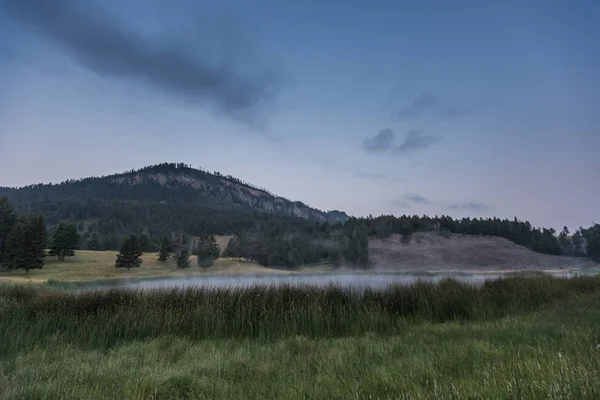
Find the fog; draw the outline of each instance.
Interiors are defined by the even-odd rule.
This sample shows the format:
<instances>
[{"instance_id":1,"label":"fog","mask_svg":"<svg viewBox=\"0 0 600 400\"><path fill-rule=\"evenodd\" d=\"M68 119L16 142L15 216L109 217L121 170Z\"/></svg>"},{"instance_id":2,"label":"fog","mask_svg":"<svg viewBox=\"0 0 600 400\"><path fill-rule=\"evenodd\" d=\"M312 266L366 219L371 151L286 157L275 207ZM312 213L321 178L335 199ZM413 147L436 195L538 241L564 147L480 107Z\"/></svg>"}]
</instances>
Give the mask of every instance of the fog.
<instances>
[{"instance_id":1,"label":"fog","mask_svg":"<svg viewBox=\"0 0 600 400\"><path fill-rule=\"evenodd\" d=\"M341 273L337 274L302 274L280 275L210 275L199 277L173 278L153 278L138 280L121 280L116 282L95 283L83 288L91 289L108 288L155 289L186 288L192 287L205 288L246 288L256 286L269 286L289 285L298 287L305 286L337 286L355 289L367 288L374 289L384 289L392 285L402 285L413 284L420 281L431 282L437 282L446 278L453 278L458 281L477 285L491 279L498 279L504 275L498 274L471 274L467 275L447 274L437 274L428 276L404 274L368 273ZM566 273L560 276L571 276Z\"/></svg>"}]
</instances>

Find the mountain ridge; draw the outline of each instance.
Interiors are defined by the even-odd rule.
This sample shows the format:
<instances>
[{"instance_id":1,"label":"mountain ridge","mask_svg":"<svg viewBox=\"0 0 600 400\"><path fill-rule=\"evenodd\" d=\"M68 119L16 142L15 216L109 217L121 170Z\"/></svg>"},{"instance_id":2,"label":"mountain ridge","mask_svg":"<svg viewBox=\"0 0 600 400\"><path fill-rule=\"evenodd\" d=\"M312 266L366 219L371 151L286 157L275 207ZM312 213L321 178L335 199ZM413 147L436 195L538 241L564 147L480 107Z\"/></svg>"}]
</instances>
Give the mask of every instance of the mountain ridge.
<instances>
[{"instance_id":1,"label":"mountain ridge","mask_svg":"<svg viewBox=\"0 0 600 400\"><path fill-rule=\"evenodd\" d=\"M120 173L102 176L68 180L55 184L36 184L19 187L0 187L0 195L5 195L18 204L38 202L42 199L75 198L82 200L111 200L116 198L120 200L153 201L164 203L184 203L224 209L231 208L279 214L321 222L345 222L350 217L345 213L338 210L323 211L309 206L299 201L293 201L274 194L265 189L250 184L232 176L193 168L183 163L162 163Z\"/></svg>"}]
</instances>

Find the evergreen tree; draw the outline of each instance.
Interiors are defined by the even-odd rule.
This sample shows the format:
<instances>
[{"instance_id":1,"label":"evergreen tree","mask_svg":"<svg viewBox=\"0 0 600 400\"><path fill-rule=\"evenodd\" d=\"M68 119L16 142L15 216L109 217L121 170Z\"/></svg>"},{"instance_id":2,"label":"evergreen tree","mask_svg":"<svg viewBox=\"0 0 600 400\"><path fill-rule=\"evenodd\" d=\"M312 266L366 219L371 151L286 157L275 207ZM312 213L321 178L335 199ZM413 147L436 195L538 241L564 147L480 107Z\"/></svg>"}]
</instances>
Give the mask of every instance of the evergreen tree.
<instances>
[{"instance_id":1,"label":"evergreen tree","mask_svg":"<svg viewBox=\"0 0 600 400\"><path fill-rule=\"evenodd\" d=\"M51 256L58 256L59 261L64 261L65 257L71 257L75 255L75 248L77 248L80 238L76 231L75 225L69 224L61 223L54 234L49 254Z\"/></svg>"},{"instance_id":2,"label":"evergreen tree","mask_svg":"<svg viewBox=\"0 0 600 400\"><path fill-rule=\"evenodd\" d=\"M190 262L189 258L190 254L189 250L186 248L182 248L184 249L181 249L178 257L176 258L177 262L177 268L182 269L189 268L190 266Z\"/></svg>"},{"instance_id":3,"label":"evergreen tree","mask_svg":"<svg viewBox=\"0 0 600 400\"><path fill-rule=\"evenodd\" d=\"M200 239L194 253L197 257L197 262L200 267L204 268L208 268L212 265L214 260L218 258L220 254L220 250L218 245L215 240L214 236L203 235Z\"/></svg>"},{"instance_id":4,"label":"evergreen tree","mask_svg":"<svg viewBox=\"0 0 600 400\"><path fill-rule=\"evenodd\" d=\"M138 240L139 246L141 251L146 252L151 251L151 245L148 236L145 234L141 234L138 236Z\"/></svg>"},{"instance_id":5,"label":"evergreen tree","mask_svg":"<svg viewBox=\"0 0 600 400\"><path fill-rule=\"evenodd\" d=\"M32 269L40 269L45 265L46 251L48 243L48 237L46 225L43 217L41 216L35 216L31 218L30 233L30 245L32 261Z\"/></svg>"},{"instance_id":6,"label":"evergreen tree","mask_svg":"<svg viewBox=\"0 0 600 400\"><path fill-rule=\"evenodd\" d=\"M6 243L9 235L15 224L17 220L17 218L13 208L6 197L0 197L0 267L5 261Z\"/></svg>"},{"instance_id":7,"label":"evergreen tree","mask_svg":"<svg viewBox=\"0 0 600 400\"><path fill-rule=\"evenodd\" d=\"M125 268L127 269L140 267L142 263L141 256L144 253L140 250L138 238L134 235L130 235L125 238L120 251L117 255L115 266L117 268Z\"/></svg>"},{"instance_id":8,"label":"evergreen tree","mask_svg":"<svg viewBox=\"0 0 600 400\"><path fill-rule=\"evenodd\" d=\"M179 259L183 250L183 249L187 248L188 241L189 241L187 236L183 230L180 230L175 236L177 237L173 243L174 252L176 259ZM189 253L188 251L188 255L189 257Z\"/></svg>"},{"instance_id":9,"label":"evergreen tree","mask_svg":"<svg viewBox=\"0 0 600 400\"><path fill-rule=\"evenodd\" d=\"M568 227L565 226L559 235L558 239L561 249L561 253L564 255L573 255L573 245L571 237L569 236L570 234Z\"/></svg>"},{"instance_id":10,"label":"evergreen tree","mask_svg":"<svg viewBox=\"0 0 600 400\"><path fill-rule=\"evenodd\" d=\"M405 244L408 244L414 231L414 228L412 223L407 221L402 224L401 229L401 242Z\"/></svg>"},{"instance_id":11,"label":"evergreen tree","mask_svg":"<svg viewBox=\"0 0 600 400\"><path fill-rule=\"evenodd\" d=\"M349 242L349 246L346 252L345 259L352 264L360 266L367 266L369 261L368 256L368 238L366 234L363 230L358 229L353 232Z\"/></svg>"},{"instance_id":12,"label":"evergreen tree","mask_svg":"<svg viewBox=\"0 0 600 400\"><path fill-rule=\"evenodd\" d=\"M93 232L89 237L86 244L85 248L88 250L92 250L97 251L101 250L102 246L102 245L99 233Z\"/></svg>"},{"instance_id":13,"label":"evergreen tree","mask_svg":"<svg viewBox=\"0 0 600 400\"><path fill-rule=\"evenodd\" d=\"M596 224L591 228L587 230L587 255L593 260L600 263L600 224Z\"/></svg>"},{"instance_id":14,"label":"evergreen tree","mask_svg":"<svg viewBox=\"0 0 600 400\"><path fill-rule=\"evenodd\" d=\"M235 258L239 258L241 257L240 252L240 247L238 239L234 235L228 242L228 243L223 252L223 257Z\"/></svg>"},{"instance_id":15,"label":"evergreen tree","mask_svg":"<svg viewBox=\"0 0 600 400\"><path fill-rule=\"evenodd\" d=\"M584 239L580 229L576 231L572 238L573 255L577 257L585 256L585 252L583 250Z\"/></svg>"},{"instance_id":16,"label":"evergreen tree","mask_svg":"<svg viewBox=\"0 0 600 400\"><path fill-rule=\"evenodd\" d=\"M46 256L45 251L47 240L47 235L45 223L42 216L30 217L21 216L17 221L7 238L6 264L9 269L24 269L27 275L30 269L41 269L44 265Z\"/></svg>"},{"instance_id":17,"label":"evergreen tree","mask_svg":"<svg viewBox=\"0 0 600 400\"><path fill-rule=\"evenodd\" d=\"M165 262L171 257L172 253L172 244L168 237L164 236L163 236L159 252L158 261L163 262Z\"/></svg>"}]
</instances>

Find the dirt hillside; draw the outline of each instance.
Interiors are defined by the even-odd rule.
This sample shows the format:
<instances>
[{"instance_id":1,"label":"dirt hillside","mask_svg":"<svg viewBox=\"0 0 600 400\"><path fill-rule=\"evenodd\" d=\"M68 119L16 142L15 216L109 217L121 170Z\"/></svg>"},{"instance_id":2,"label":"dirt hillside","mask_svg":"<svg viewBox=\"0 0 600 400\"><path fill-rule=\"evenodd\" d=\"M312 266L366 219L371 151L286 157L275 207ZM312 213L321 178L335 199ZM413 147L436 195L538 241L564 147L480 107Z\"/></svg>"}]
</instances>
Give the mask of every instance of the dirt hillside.
<instances>
[{"instance_id":1,"label":"dirt hillside","mask_svg":"<svg viewBox=\"0 0 600 400\"><path fill-rule=\"evenodd\" d=\"M590 266L599 266L588 259L546 255L536 253L503 238L486 236L452 235L447 238L439 234L431 232L414 234L409 244L401 244L400 235L394 235L388 239L369 239L370 257L375 269L395 271L406 270L414 271L449 270L508 270L531 269L541 270L552 269L569 269Z\"/></svg>"}]
</instances>

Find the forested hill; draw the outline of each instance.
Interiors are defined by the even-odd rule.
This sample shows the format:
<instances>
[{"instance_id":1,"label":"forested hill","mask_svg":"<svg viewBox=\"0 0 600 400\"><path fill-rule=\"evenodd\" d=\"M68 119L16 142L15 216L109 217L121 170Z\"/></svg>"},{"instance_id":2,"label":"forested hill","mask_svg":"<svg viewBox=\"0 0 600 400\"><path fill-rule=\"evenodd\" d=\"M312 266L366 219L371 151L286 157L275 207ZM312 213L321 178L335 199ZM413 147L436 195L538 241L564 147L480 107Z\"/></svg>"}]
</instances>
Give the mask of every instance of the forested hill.
<instances>
[{"instance_id":1,"label":"forested hill","mask_svg":"<svg viewBox=\"0 0 600 400\"><path fill-rule=\"evenodd\" d=\"M124 234L130 232L143 232L153 236L178 229L183 229L193 234L226 234L254 226L267 219L276 224L296 223L300 220L323 222L344 222L349 218L345 213L338 211L324 212L310 207L300 202L294 202L272 194L264 189L256 187L233 177L191 168L183 163L165 163L114 175L65 181L59 184L39 184L16 188L0 188L0 196L6 196L20 214L42 214L50 228L62 221L74 222L82 234L96 232L105 237L111 234Z\"/></svg>"},{"instance_id":2,"label":"forested hill","mask_svg":"<svg viewBox=\"0 0 600 400\"><path fill-rule=\"evenodd\" d=\"M212 173L192 168L182 163L165 163L114 175L65 181L59 184L41 184L31 185L20 188L0 188L0 196L6 196L19 208L38 209L44 211L54 210L57 203L65 201L77 201L81 202L114 200L123 201L156 202L163 204L176 204L199 205L210 208L231 209L272 212L322 222L344 222L349 218L344 212L336 211L324 212L310 207L300 202L295 202L272 194L264 189L256 187L231 176L224 176L217 172Z\"/></svg>"}]
</instances>

